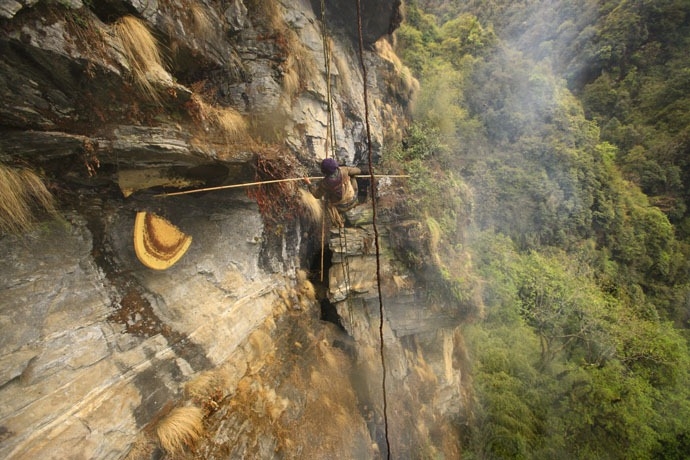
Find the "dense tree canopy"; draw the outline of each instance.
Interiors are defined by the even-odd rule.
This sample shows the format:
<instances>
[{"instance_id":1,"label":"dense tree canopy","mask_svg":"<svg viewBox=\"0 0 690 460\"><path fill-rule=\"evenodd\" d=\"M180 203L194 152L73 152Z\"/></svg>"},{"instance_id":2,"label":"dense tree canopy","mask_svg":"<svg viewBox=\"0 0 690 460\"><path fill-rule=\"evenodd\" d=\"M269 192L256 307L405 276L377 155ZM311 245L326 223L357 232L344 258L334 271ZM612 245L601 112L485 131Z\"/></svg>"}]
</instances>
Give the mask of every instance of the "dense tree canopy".
<instances>
[{"instance_id":1,"label":"dense tree canopy","mask_svg":"<svg viewBox=\"0 0 690 460\"><path fill-rule=\"evenodd\" d=\"M440 279L455 286L455 301L463 302L462 290L482 288L483 317L464 327L473 358L476 405L464 448L466 458L664 458L683 458L690 449L690 355L688 348L690 277L688 258L690 166L687 153L690 149L690 75L684 53L690 39L690 3L682 1L467 1L420 0L407 3L407 19L397 34L397 51L422 84L414 106L414 124L404 145L388 154L413 174L410 212L435 224Z\"/></svg>"},{"instance_id":2,"label":"dense tree canopy","mask_svg":"<svg viewBox=\"0 0 690 460\"><path fill-rule=\"evenodd\" d=\"M420 0L438 21L473 13L484 27L496 32L503 42L518 50L532 61L549 66L554 73L566 79L568 88L579 96L588 119L595 120L602 130L602 139L619 147L617 161L626 178L642 188L656 206L667 214L683 238L689 235L690 166L687 153L690 148L690 75L687 65L687 50L690 45L690 3L682 0L629 1L560 0L550 1L483 1L455 2L440 0Z\"/></svg>"}]
</instances>

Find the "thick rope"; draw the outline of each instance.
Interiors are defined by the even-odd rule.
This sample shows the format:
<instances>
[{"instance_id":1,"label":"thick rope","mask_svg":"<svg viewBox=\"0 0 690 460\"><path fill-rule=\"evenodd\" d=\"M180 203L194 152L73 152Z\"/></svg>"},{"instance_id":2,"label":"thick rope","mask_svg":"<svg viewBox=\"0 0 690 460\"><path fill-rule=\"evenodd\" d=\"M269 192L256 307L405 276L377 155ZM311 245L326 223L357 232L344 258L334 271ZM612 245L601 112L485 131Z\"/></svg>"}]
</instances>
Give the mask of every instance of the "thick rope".
<instances>
[{"instance_id":1,"label":"thick rope","mask_svg":"<svg viewBox=\"0 0 690 460\"><path fill-rule=\"evenodd\" d=\"M334 130L334 119L332 107L331 72L331 52L326 23L325 8L325 0L321 0L321 16L322 38L322 46L324 57L324 61L326 73L326 79L327 99L328 115L326 139L326 144L327 150L330 146L330 156L335 158L335 148L336 146Z\"/></svg>"},{"instance_id":2,"label":"thick rope","mask_svg":"<svg viewBox=\"0 0 690 460\"><path fill-rule=\"evenodd\" d=\"M327 127L327 137L326 142L328 148L330 145L330 156L335 158L336 143L335 136L335 121L332 101L331 78L331 52L330 43L327 31L325 11L325 0L321 0L321 22L324 60L326 73L327 101L328 116ZM343 275L345 282L345 292L346 296L349 294L351 287L349 265L349 258L347 252L347 238L341 218L337 223L339 234L339 239L342 261ZM321 270L321 277L323 278L324 236L325 218L322 224ZM349 319L352 325L352 311L349 301L348 304Z\"/></svg>"},{"instance_id":3,"label":"thick rope","mask_svg":"<svg viewBox=\"0 0 690 460\"><path fill-rule=\"evenodd\" d=\"M373 158L369 118L368 101L367 76L367 72L364 60L364 51L362 31L361 5L360 0L356 0L359 49L359 56L363 78L363 88L368 155L368 162L371 184L372 206L373 215L372 217L376 254L376 269L380 320L379 325L380 353L382 368L382 382L383 410L385 437L387 450L387 459L391 459L391 446L389 438L389 432L387 411L386 370L386 365L384 353L384 336L383 332L384 318L384 312L381 285L381 274L379 235L377 225L377 185L373 167Z\"/></svg>"},{"instance_id":4,"label":"thick rope","mask_svg":"<svg viewBox=\"0 0 690 460\"><path fill-rule=\"evenodd\" d=\"M321 223L321 243L320 248L321 246L320 261L320 281L323 282L324 272L324 255L325 233L325 222L327 211L326 207L322 204Z\"/></svg>"},{"instance_id":5,"label":"thick rope","mask_svg":"<svg viewBox=\"0 0 690 460\"><path fill-rule=\"evenodd\" d=\"M326 143L326 147L328 150L329 140L331 139L330 132L331 127L330 122L331 103L330 88L330 70L329 55L327 45L327 35L325 21L325 0L321 0L321 20L324 60L327 77L326 86L327 84L327 100L329 117L329 121L327 122ZM321 225L320 266L320 281L323 282L324 273L325 235L326 216L328 209L324 204L323 208Z\"/></svg>"}]
</instances>

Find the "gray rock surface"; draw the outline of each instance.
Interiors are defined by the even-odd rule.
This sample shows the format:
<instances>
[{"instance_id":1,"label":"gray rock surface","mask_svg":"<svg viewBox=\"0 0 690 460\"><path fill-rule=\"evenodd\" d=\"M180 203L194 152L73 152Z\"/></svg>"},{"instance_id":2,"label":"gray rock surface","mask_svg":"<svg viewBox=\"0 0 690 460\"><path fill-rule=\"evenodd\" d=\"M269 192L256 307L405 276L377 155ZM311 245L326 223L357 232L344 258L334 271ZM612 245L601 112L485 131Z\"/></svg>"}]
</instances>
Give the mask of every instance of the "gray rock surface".
<instances>
[{"instance_id":1,"label":"gray rock surface","mask_svg":"<svg viewBox=\"0 0 690 460\"><path fill-rule=\"evenodd\" d=\"M146 0L60 1L0 0L3 27L0 33L0 167L24 165L41 174L58 201L59 219L46 220L24 235L0 235L0 457L11 459L60 458L127 459L163 457L156 429L175 407L192 406L203 409L207 430L186 455L207 458L379 458L385 450L378 326L380 320L371 228L364 213L348 232L346 248L331 236L333 264L315 298L299 269L310 270L317 229L302 216L295 188L236 189L163 198L156 195L184 186L217 186L314 172L320 159L333 153L350 165L367 155L363 78L351 37L349 2L331 2L330 16L348 12L329 27L331 80L329 89L323 56L323 29L308 0L201 2ZM392 443L394 458L404 458L429 443L430 433L446 433L431 444L457 445L453 422L465 400L457 354L461 347L456 320L422 304L414 277L387 247L388 233L383 232L382 287L385 304L383 329L390 397L391 432L407 434ZM399 136L405 113L393 64L368 48L370 124L374 156ZM164 272L147 269L133 251L132 230L136 211L156 212L193 238L191 246L179 262ZM145 94L114 28L123 15L137 16L166 58L152 83L157 98ZM369 18L363 26L368 46L394 28L400 2L362 2ZM188 386L209 375L222 376L209 396L190 395ZM341 326L320 320L326 303L339 312ZM242 116L247 130L233 133L223 115ZM328 146L329 105L336 150ZM348 279L338 275L347 263Z\"/></svg>"},{"instance_id":2,"label":"gray rock surface","mask_svg":"<svg viewBox=\"0 0 690 460\"><path fill-rule=\"evenodd\" d=\"M227 361L239 344L272 312L276 289L286 283L282 278L270 276L257 266L262 223L255 206L243 196L192 200L158 204L193 240L193 246L179 263L165 272L150 271L137 260L131 245L134 207L126 203L102 203L100 221L89 224L75 213L66 221L53 223L22 238L6 236L3 240L0 324L3 330L0 352L3 363L0 421L9 437L0 446L2 458L50 458L50 451L72 452L74 439L89 433L95 445L80 445L80 453L88 458L122 457L134 434L180 392L180 383L195 374ZM101 439L93 433L100 425L120 434ZM114 406L123 414L112 427ZM94 250L112 252L95 259L92 254ZM94 239L92 231L103 232ZM63 448L54 444L59 438Z\"/></svg>"}]
</instances>

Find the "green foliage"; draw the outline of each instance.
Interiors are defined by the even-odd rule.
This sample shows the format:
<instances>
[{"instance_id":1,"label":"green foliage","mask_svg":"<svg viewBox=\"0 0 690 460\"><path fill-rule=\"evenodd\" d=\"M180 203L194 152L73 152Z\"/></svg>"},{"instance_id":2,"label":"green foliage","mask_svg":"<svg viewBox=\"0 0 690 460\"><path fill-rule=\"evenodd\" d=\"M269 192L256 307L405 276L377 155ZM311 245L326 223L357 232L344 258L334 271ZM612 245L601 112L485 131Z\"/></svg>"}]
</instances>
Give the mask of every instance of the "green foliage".
<instances>
[{"instance_id":1,"label":"green foliage","mask_svg":"<svg viewBox=\"0 0 690 460\"><path fill-rule=\"evenodd\" d=\"M448 64L438 63L425 71L423 75L425 83L413 104L415 117L420 122L439 130L437 135L445 139L454 139L461 125L467 118L467 113L462 108L461 104L463 96L463 83L464 79L462 73Z\"/></svg>"},{"instance_id":2,"label":"green foliage","mask_svg":"<svg viewBox=\"0 0 690 460\"><path fill-rule=\"evenodd\" d=\"M424 41L422 34L419 30L413 28L406 24L402 24L396 32L397 54L404 60L407 67L410 68L415 76L419 76L422 72L430 58L430 53Z\"/></svg>"},{"instance_id":3,"label":"green foliage","mask_svg":"<svg viewBox=\"0 0 690 460\"><path fill-rule=\"evenodd\" d=\"M491 49L496 43L496 36L490 28L488 30L483 27L475 16L468 14L463 14L443 24L440 30L441 41L439 51L443 56L451 62L456 62L461 60L464 55L469 54L475 56L479 56L484 52Z\"/></svg>"},{"instance_id":4,"label":"green foliage","mask_svg":"<svg viewBox=\"0 0 690 460\"><path fill-rule=\"evenodd\" d=\"M476 382L476 390L482 397L483 401L476 414L476 420L472 427L473 432L471 449L465 452L468 458L531 458L530 453L538 442L541 429L541 421L535 410L539 405L533 404L538 396L537 387L539 374L535 367L537 340L527 327L517 321L508 325L498 326L494 329L481 328L470 326L464 330L465 340L479 353L474 357L475 367L474 374L481 377Z\"/></svg>"},{"instance_id":5,"label":"green foliage","mask_svg":"<svg viewBox=\"0 0 690 460\"><path fill-rule=\"evenodd\" d=\"M614 301L601 293L596 285L588 279L589 274L580 272L586 267L578 268L568 266L572 263L568 255L560 254L548 258L536 252L531 252L524 256L522 264L518 268L520 276L518 296L518 303L521 314L538 335L541 342L541 366L548 366L563 351L569 359L576 358L589 364L600 364L608 359L611 345L608 341L609 336L606 325L607 319L617 314L617 309Z\"/></svg>"},{"instance_id":6,"label":"green foliage","mask_svg":"<svg viewBox=\"0 0 690 460\"><path fill-rule=\"evenodd\" d=\"M690 15L690 3L682 0L669 0L632 2L626 1L558 0L553 2L470 1L455 5L452 11L457 15L464 13L476 14L481 23L493 22L498 35L513 43L528 58L547 64L566 78L571 89L582 96L587 115L598 122L602 128L603 139L617 146L621 152L619 159L627 178L633 181L677 224L685 220L689 209L690 195L687 188L690 181L687 134L690 123L690 82L686 56L690 38L687 19ZM680 226L681 236L686 237L685 226ZM443 7L432 0L427 0L428 4Z\"/></svg>"},{"instance_id":7,"label":"green foliage","mask_svg":"<svg viewBox=\"0 0 690 460\"><path fill-rule=\"evenodd\" d=\"M406 23L415 30L419 32L423 41L427 46L438 39L439 33L436 18L431 14L426 13L418 7L414 0L407 5L406 16Z\"/></svg>"},{"instance_id":8,"label":"green foliage","mask_svg":"<svg viewBox=\"0 0 690 460\"><path fill-rule=\"evenodd\" d=\"M608 459L648 458L655 447L655 434L653 423L656 415L653 406L653 391L644 380L631 376L626 376L624 368L614 361L578 373L576 379L569 381L568 396L558 410L564 423L565 438L568 442L566 448L574 458L595 459Z\"/></svg>"},{"instance_id":9,"label":"green foliage","mask_svg":"<svg viewBox=\"0 0 690 460\"><path fill-rule=\"evenodd\" d=\"M473 373L482 407L472 440L472 453L479 458L563 458L602 459L649 458L660 449L660 438L676 446L684 441L685 429L680 426L690 420L687 402L679 405L679 411L671 412L668 399L688 398L688 355L686 343L670 323L638 318L627 313L621 303L600 289L594 272L562 252L547 255L534 252L522 254L503 236L483 233L473 246L478 253L475 260L488 285L485 291L486 322L466 328L465 337L476 356Z\"/></svg>"},{"instance_id":10,"label":"green foliage","mask_svg":"<svg viewBox=\"0 0 690 460\"><path fill-rule=\"evenodd\" d=\"M441 142L439 136L439 129L425 125L415 123L409 127L407 136L405 142L404 148L393 153L399 161L407 162L419 160L424 160L435 155L440 154L445 147Z\"/></svg>"},{"instance_id":11,"label":"green foliage","mask_svg":"<svg viewBox=\"0 0 690 460\"><path fill-rule=\"evenodd\" d=\"M438 129L425 124L411 124L403 146L386 153L385 160L404 168L410 177L405 181L405 188L407 217L426 223L426 229L423 233L424 243L418 250L426 253L412 254L407 250L402 259L416 262L417 268L425 268L430 293L437 297L448 300L466 317L474 317L480 314L481 302L477 301L480 284L477 278L472 272L472 264L460 242L463 238L462 230L471 212L473 201L469 189L458 176L443 168L448 161L449 151L447 146L441 142Z\"/></svg>"},{"instance_id":12,"label":"green foliage","mask_svg":"<svg viewBox=\"0 0 690 460\"><path fill-rule=\"evenodd\" d=\"M448 148L441 140L439 129L428 125L416 123L409 127L407 136L402 146L387 153L387 157L400 164L411 177L406 181L407 203L411 215L424 221L429 216L439 223L442 233L449 239L454 240L460 224L466 220L473 204L470 191L459 178L450 171L442 171L443 166L448 160L449 153ZM445 206L436 206L441 200Z\"/></svg>"},{"instance_id":13,"label":"green foliage","mask_svg":"<svg viewBox=\"0 0 690 460\"><path fill-rule=\"evenodd\" d=\"M412 18L398 34L398 49L421 81L421 92L413 107L417 124L410 129L406 147L391 154L412 173L408 191L411 211L439 229L437 277L461 304L473 294L480 277L484 320L465 327L465 337L472 355L475 404L464 458L596 459L682 458L690 442L690 358L687 341L688 296L690 292L688 244L676 235L689 235L690 169L690 79L685 52L690 41L690 4L679 0L649 1L461 2L419 1L439 8L434 18L412 3ZM448 256L462 261L456 265L448 263Z\"/></svg>"}]
</instances>

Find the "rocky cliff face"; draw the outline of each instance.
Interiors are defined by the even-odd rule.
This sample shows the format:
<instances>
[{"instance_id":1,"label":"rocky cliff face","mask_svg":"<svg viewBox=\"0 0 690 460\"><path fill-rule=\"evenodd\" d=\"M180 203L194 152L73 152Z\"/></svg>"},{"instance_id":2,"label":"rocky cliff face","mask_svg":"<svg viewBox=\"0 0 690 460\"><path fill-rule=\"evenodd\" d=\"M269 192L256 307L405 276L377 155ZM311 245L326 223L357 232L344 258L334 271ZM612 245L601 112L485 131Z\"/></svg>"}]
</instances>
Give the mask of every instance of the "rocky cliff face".
<instances>
[{"instance_id":1,"label":"rocky cliff face","mask_svg":"<svg viewBox=\"0 0 690 460\"><path fill-rule=\"evenodd\" d=\"M30 170L40 175L57 202L58 218L44 218L24 234L0 233L0 455L4 458L159 458L164 454L193 458L379 458L389 446L394 457L457 455L458 424L464 404L462 337L456 332L460 319L444 316L428 305L413 277L387 247L387 230L382 231L383 365L387 365L386 408L379 340L379 304L371 220L365 215L351 215L346 233L335 231L325 243L325 280L319 282L320 225L311 219L297 182L166 197L160 194L184 189L305 176L314 173L319 160L333 152L342 163L358 163L367 157L366 108L375 160L386 146L399 140L414 85L380 39L392 31L400 20L399 1L362 2L368 104L365 108L352 2L326 2L326 10L306 0L146 0L0 0L0 160L3 171ZM188 251L169 270L153 270L140 263L132 244L135 215L142 210L163 217L193 239Z\"/></svg>"}]
</instances>

